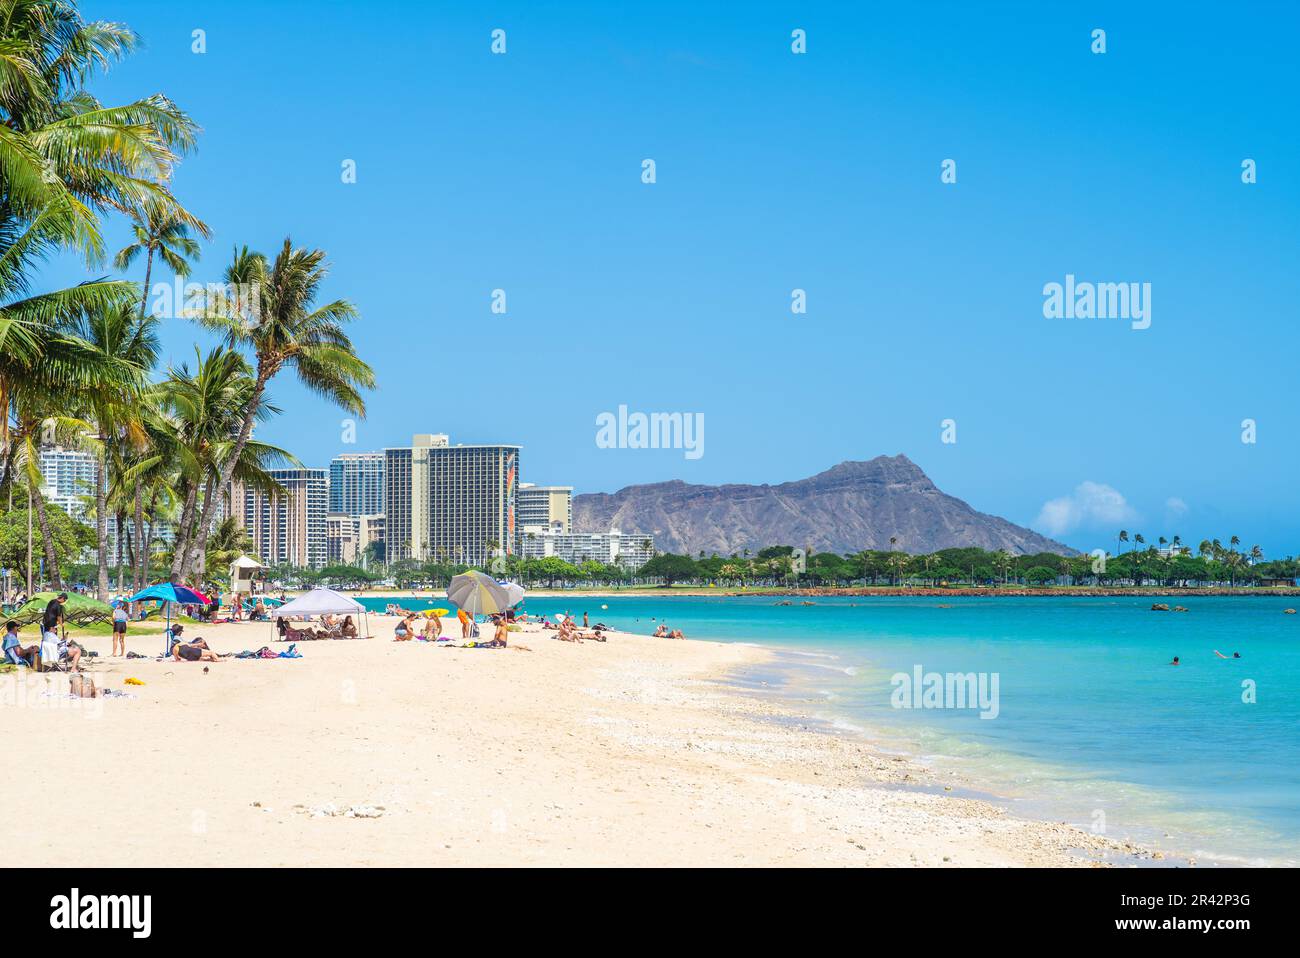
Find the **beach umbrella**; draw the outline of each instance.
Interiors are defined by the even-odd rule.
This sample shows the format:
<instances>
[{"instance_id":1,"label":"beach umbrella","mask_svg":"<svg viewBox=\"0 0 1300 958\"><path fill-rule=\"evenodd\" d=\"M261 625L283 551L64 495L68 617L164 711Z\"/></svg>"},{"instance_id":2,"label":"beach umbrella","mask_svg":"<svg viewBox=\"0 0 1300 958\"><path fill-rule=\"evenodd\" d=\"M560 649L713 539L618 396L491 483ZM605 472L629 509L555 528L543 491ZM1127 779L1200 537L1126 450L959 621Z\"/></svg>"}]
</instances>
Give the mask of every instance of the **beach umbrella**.
<instances>
[{"instance_id":1,"label":"beach umbrella","mask_svg":"<svg viewBox=\"0 0 1300 958\"><path fill-rule=\"evenodd\" d=\"M524 587L516 583L510 582L499 583L506 592L509 602L510 607L516 606L523 601L525 595L525 591Z\"/></svg>"},{"instance_id":2,"label":"beach umbrella","mask_svg":"<svg viewBox=\"0 0 1300 958\"><path fill-rule=\"evenodd\" d=\"M134 602L138 601L157 600L163 602L167 618L167 629L170 630L170 603L205 605L210 604L209 599L201 593L184 586L169 582L163 582L151 586L132 596L129 601ZM170 645L164 651L164 655L171 652Z\"/></svg>"},{"instance_id":3,"label":"beach umbrella","mask_svg":"<svg viewBox=\"0 0 1300 958\"><path fill-rule=\"evenodd\" d=\"M448 599L462 609L472 615L501 613L512 604L505 588L489 575L478 571L470 571L453 577L446 593Z\"/></svg>"}]
</instances>

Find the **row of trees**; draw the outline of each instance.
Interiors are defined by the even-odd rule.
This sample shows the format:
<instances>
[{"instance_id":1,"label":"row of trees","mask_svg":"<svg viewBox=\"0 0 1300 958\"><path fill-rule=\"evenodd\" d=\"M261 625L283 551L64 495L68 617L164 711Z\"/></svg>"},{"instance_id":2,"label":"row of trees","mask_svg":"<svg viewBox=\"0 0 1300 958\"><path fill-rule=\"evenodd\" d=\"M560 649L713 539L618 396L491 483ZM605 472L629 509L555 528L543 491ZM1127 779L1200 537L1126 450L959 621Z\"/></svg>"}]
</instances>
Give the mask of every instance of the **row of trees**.
<instances>
[{"instance_id":1,"label":"row of trees","mask_svg":"<svg viewBox=\"0 0 1300 958\"><path fill-rule=\"evenodd\" d=\"M23 521L32 509L47 581L61 588L64 566L85 545L58 532L62 525L41 493L40 447L55 444L92 451L99 464L93 507L96 592L107 599L110 564L124 568L108 547L110 522L136 589L151 576L150 562L165 561L167 578L187 582L245 545L236 523L217 524L216 513L232 480L272 490L268 469L296 462L288 452L252 439L253 426L279 412L266 396L269 385L286 369L313 392L356 415L364 415L363 391L373 386L373 372L357 355L344 328L358 313L346 299L317 304L327 272L323 251L295 247L288 238L273 256L237 247L219 283L209 284L177 313L218 334L220 345L158 373L160 319L148 307L155 268L188 278L210 228L182 205L170 189L173 167L195 145L199 131L192 119L161 93L119 106L103 106L87 88L93 73L120 60L137 47L138 37L121 24L85 21L72 5L56 0L6 0L0 24L0 430L0 504ZM105 219L118 214L130 220L133 240L112 259L121 271L143 263L143 283L97 277L58 291L37 291L39 266L54 254L74 253L95 270L109 258L101 231ZM171 548L158 549L161 523L171 530Z\"/></svg>"},{"instance_id":2,"label":"row of trees","mask_svg":"<svg viewBox=\"0 0 1300 958\"><path fill-rule=\"evenodd\" d=\"M806 558L806 572L794 571L794 548L776 545L751 555L693 557L664 553L656 556L636 573L640 579L658 579L667 583L693 582L767 586L788 585L836 586L855 585L1045 585L1056 583L1071 585L1194 587L1293 580L1300 575L1300 561L1293 558L1265 562L1257 546L1248 553L1219 548L1211 540L1204 554L1193 556L1189 550L1163 554L1154 546L1113 556L1063 556L1053 553L1019 555L976 548L957 548L916 555L897 550L867 550L847 555L818 552Z\"/></svg>"},{"instance_id":3,"label":"row of trees","mask_svg":"<svg viewBox=\"0 0 1300 958\"><path fill-rule=\"evenodd\" d=\"M1153 547L1100 558L1088 555L1066 557L1053 553L1019 555L976 548L954 548L916 556L899 550L865 550L854 554L816 553L806 558L806 571L796 572L793 546L773 546L752 554L690 556L661 552L635 571L591 561L576 565L555 557L533 559L507 558L481 570L531 586L556 587L566 585L612 586L685 583L764 587L801 586L928 586L1065 585L1195 587L1263 583L1300 577L1300 561L1293 558L1265 562L1257 551L1253 565L1233 558L1232 549L1195 556L1183 551L1162 555ZM382 570L345 566L308 570L285 566L268 569L267 578L288 588L305 588L321 584L356 589L383 584L402 589L433 589L445 587L453 576L474 567L450 562L403 560Z\"/></svg>"}]
</instances>

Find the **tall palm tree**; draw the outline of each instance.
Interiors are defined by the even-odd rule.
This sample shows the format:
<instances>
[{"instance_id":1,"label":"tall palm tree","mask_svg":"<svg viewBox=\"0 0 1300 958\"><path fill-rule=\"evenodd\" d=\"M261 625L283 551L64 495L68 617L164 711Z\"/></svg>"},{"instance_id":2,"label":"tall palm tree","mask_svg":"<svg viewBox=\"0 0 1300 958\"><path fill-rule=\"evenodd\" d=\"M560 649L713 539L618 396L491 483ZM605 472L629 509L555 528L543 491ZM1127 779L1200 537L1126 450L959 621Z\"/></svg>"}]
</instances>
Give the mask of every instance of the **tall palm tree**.
<instances>
[{"instance_id":1,"label":"tall palm tree","mask_svg":"<svg viewBox=\"0 0 1300 958\"><path fill-rule=\"evenodd\" d=\"M300 383L349 412L363 417L366 407L360 391L374 387L373 369L359 358L343 326L359 316L353 304L341 298L317 307L316 301L328 273L323 250L295 248L288 237L273 262L246 247L237 250L225 274L227 293L211 293L200 322L223 335L229 348L247 349L255 356L256 374L230 454L215 479L218 493L226 488L249 439L269 382L286 367L293 369ZM215 496L204 499L194 541L181 543L171 574L181 579L188 572L193 555L203 553L210 532Z\"/></svg>"},{"instance_id":2,"label":"tall palm tree","mask_svg":"<svg viewBox=\"0 0 1300 958\"><path fill-rule=\"evenodd\" d=\"M77 385L76 394L96 428L95 446L98 462L95 496L98 572L98 599L106 602L109 597L108 559L108 494L110 469L120 473L125 459L123 446L141 449L146 441L140 404L145 382L159 355L158 321L155 317L137 315L133 303L123 303L79 318L65 329L84 343L94 363Z\"/></svg>"},{"instance_id":3,"label":"tall palm tree","mask_svg":"<svg viewBox=\"0 0 1300 958\"><path fill-rule=\"evenodd\" d=\"M273 493L280 488L270 477L268 470L277 465L299 465L298 461L284 450L249 439L238 452L238 460L231 462L236 453L232 436L237 432L254 385L247 361L239 353L220 345L203 356L196 347L196 366L192 373L187 364L172 368L158 388L159 404L167 414L160 426L171 433L165 445L176 473L174 484L183 496L172 563L176 568L180 554L194 541L195 523L204 503L215 504L224 493L226 487L217 488L216 477L224 471L244 485ZM278 407L264 400L257 409L257 418L261 421L279 412ZM149 461L142 463L142 470L154 468L160 463Z\"/></svg>"},{"instance_id":4,"label":"tall palm tree","mask_svg":"<svg viewBox=\"0 0 1300 958\"><path fill-rule=\"evenodd\" d=\"M93 266L104 254L99 215L110 211L128 212L150 203L180 209L164 184L177 160L194 145L199 128L164 96L154 95L119 106L103 106L85 87L90 78L130 53L137 45L136 35L120 24L87 21L65 0L3 0L0 4L0 443L6 443L19 414L12 398L15 386L38 375L52 397L61 396L94 361L53 329L76 314L89 314L116 305L122 295L135 296L135 286L119 281L97 280L54 292L34 293L32 280L42 261L61 250L76 253ZM15 446L5 448L0 487L7 488L15 480Z\"/></svg>"},{"instance_id":5,"label":"tall palm tree","mask_svg":"<svg viewBox=\"0 0 1300 958\"><path fill-rule=\"evenodd\" d=\"M1129 541L1129 533L1125 530L1120 530L1117 537L1117 556L1122 554L1122 543Z\"/></svg>"}]
</instances>

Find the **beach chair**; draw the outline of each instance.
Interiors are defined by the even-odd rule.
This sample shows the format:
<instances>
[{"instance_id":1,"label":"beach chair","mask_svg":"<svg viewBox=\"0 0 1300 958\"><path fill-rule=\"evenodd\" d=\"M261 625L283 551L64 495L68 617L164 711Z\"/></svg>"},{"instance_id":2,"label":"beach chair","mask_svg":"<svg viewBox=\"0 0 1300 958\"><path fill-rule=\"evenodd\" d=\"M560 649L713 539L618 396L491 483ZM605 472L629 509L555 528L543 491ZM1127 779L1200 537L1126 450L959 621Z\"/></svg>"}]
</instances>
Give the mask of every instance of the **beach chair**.
<instances>
[{"instance_id":1,"label":"beach chair","mask_svg":"<svg viewBox=\"0 0 1300 958\"><path fill-rule=\"evenodd\" d=\"M31 664L24 659L18 656L16 647L5 650L3 662L25 668L30 668ZM35 658L39 661L39 654Z\"/></svg>"}]
</instances>

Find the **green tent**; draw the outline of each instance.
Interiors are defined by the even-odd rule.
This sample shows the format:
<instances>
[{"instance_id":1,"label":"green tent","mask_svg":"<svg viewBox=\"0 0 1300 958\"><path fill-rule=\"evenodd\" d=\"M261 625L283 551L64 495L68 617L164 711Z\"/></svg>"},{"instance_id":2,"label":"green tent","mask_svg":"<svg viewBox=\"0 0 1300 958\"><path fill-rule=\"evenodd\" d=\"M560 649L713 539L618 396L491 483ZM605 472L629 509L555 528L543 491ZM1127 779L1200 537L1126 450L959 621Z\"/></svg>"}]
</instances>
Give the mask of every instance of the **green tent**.
<instances>
[{"instance_id":1,"label":"green tent","mask_svg":"<svg viewBox=\"0 0 1300 958\"><path fill-rule=\"evenodd\" d=\"M78 594L70 593L64 607L64 617L67 622L79 625L110 621L113 610L109 605L92 598ZM51 591L38 593L10 617L24 627L40 620L48 603L59 594Z\"/></svg>"}]
</instances>

